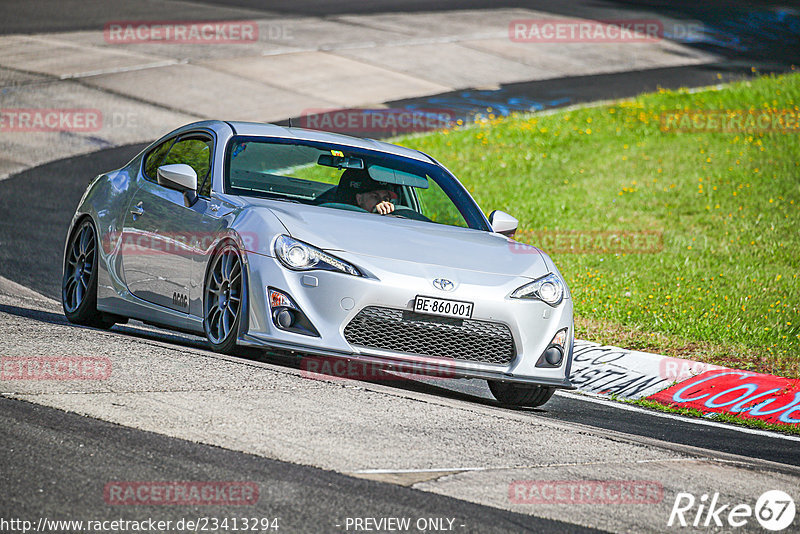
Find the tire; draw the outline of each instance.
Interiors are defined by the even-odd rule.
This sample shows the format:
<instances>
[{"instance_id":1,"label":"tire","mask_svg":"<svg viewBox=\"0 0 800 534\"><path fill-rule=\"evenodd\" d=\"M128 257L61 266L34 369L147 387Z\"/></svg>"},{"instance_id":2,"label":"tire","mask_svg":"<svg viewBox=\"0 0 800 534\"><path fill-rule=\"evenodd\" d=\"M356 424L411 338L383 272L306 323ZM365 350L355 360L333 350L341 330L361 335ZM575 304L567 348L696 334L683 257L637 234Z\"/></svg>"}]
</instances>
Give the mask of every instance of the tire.
<instances>
[{"instance_id":1,"label":"tire","mask_svg":"<svg viewBox=\"0 0 800 534\"><path fill-rule=\"evenodd\" d=\"M203 289L204 331L213 351L221 353L231 354L235 351L242 321L246 288L243 263L237 248L231 243L226 243L215 252L210 263Z\"/></svg>"},{"instance_id":2,"label":"tire","mask_svg":"<svg viewBox=\"0 0 800 534\"><path fill-rule=\"evenodd\" d=\"M81 325L107 329L114 325L117 321L113 317L97 310L98 251L98 244L97 233L91 220L88 216L78 224L71 237L65 255L62 282L62 304L65 315L70 322Z\"/></svg>"},{"instance_id":3,"label":"tire","mask_svg":"<svg viewBox=\"0 0 800 534\"><path fill-rule=\"evenodd\" d=\"M551 387L492 381L488 381L489 387L494 397L502 404L511 406L528 407L537 407L543 405L551 398L555 391L555 388Z\"/></svg>"}]
</instances>

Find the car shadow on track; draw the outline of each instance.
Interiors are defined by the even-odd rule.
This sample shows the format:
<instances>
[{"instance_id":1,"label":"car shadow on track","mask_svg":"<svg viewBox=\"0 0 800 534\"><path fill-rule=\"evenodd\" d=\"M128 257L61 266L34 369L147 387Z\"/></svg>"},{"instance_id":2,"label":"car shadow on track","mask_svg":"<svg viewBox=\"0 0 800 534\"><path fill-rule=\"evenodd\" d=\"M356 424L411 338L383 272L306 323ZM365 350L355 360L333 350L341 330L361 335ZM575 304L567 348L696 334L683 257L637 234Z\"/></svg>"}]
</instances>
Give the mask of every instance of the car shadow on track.
<instances>
[{"instance_id":1,"label":"car shadow on track","mask_svg":"<svg viewBox=\"0 0 800 534\"><path fill-rule=\"evenodd\" d=\"M322 380L349 381L355 383L366 383L384 386L399 390L431 395L449 399L516 411L535 413L547 413L547 409L537 408L522 408L503 406L492 398L485 382L467 379L442 378L419 376L410 377L405 374L382 369L373 372L369 378L354 379L342 376L334 372L329 373L318 371L312 373L303 369L303 354L286 351L276 351L239 347L233 356L244 360L255 361L301 371L306 378ZM109 331L146 341L155 341L210 352L207 341L202 337L189 334L185 334L153 327L135 321L124 325L116 325ZM93 328L71 324L62 313L0 303L0 312L50 324L97 330Z\"/></svg>"},{"instance_id":2,"label":"car shadow on track","mask_svg":"<svg viewBox=\"0 0 800 534\"><path fill-rule=\"evenodd\" d=\"M5 304L0 304L0 313L6 313L10 315L36 320L42 322L53 324L68 325L70 324L64 315L60 313Z\"/></svg>"}]
</instances>

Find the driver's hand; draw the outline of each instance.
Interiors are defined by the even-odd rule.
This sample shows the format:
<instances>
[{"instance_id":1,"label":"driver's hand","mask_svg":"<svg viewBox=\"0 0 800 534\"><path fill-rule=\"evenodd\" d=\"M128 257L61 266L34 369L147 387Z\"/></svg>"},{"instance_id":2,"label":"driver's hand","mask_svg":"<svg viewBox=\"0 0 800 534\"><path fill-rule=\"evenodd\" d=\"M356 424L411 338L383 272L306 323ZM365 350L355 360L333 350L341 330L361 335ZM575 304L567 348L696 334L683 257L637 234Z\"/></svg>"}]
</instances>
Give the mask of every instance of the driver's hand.
<instances>
[{"instance_id":1,"label":"driver's hand","mask_svg":"<svg viewBox=\"0 0 800 534\"><path fill-rule=\"evenodd\" d=\"M375 206L374 211L375 212L382 215L386 215L393 212L395 209L395 205L388 201L382 201Z\"/></svg>"}]
</instances>

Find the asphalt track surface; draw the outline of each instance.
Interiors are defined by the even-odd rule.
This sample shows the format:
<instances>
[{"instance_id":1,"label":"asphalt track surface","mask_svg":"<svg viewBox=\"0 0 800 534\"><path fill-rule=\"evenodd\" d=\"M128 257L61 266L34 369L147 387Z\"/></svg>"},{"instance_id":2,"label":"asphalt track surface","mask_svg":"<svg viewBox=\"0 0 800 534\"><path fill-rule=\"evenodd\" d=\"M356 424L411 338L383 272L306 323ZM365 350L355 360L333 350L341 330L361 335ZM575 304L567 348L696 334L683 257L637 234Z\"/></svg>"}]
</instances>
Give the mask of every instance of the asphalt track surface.
<instances>
[{"instance_id":1,"label":"asphalt track surface","mask_svg":"<svg viewBox=\"0 0 800 534\"><path fill-rule=\"evenodd\" d=\"M471 9L525 8L543 11L562 16L599 19L634 18L643 14L699 21L716 30L720 40L697 45L736 60L753 62L764 61L789 65L798 61L800 44L795 28L787 28L786 20L780 14L796 14L796 2L784 0L716 0L712 2L689 0L378 0L345 0L333 2L326 0L200 0L189 4L175 0L155 2L133 2L117 0L4 0L0 4L0 34L57 32L100 29L108 21L131 20L212 20L241 19L244 12L253 17L310 16L328 16L392 12L420 12ZM763 16L767 9L780 16Z\"/></svg>"},{"instance_id":2,"label":"asphalt track surface","mask_svg":"<svg viewBox=\"0 0 800 534\"><path fill-rule=\"evenodd\" d=\"M142 519L142 507L108 507L96 485L108 480L251 480L270 491L263 491L252 515L282 517L282 531L330 531L339 516L448 516L460 518L470 531L494 532L531 531L565 532L586 531L583 527L498 510L399 486L353 478L323 470L272 460L132 429L2 397L0 401L0 482L5 496L0 501L0 517L38 517L45 509L55 517L106 519ZM222 0L194 3L212 8L204 17L187 16L187 4L178 2L144 3L98 0L6 0L0 4L0 33L28 33L96 29L108 20L226 18L224 9L234 7L288 15L310 15L493 7L528 7L566 16L607 17L612 7L622 13L647 7L665 14L710 20L722 10L746 10L748 5L787 5L783 2L715 2L712 8L700 2L594 2L449 0L406 2L390 1L360 2ZM87 183L98 173L117 168L143 148L142 144L104 150L40 166L0 182L0 274L51 298L59 299L61 256L67 224ZM720 64L512 84L480 97L484 100L522 97L542 102L543 107L630 96L659 87L702 86L740 77L753 65L781 71L799 57L797 42L789 42L779 46L754 46ZM544 408L531 411L531 416L551 418L686 445L792 465L800 465L798 442L664 417L641 411L625 411L570 395L556 395ZM386 385L470 402L494 404L485 386L477 381L394 381ZM187 516L222 515L230 510L199 511L180 507L159 507L151 516L176 520ZM130 335L147 336L193 346L202 344L195 338L134 328L117 327ZM65 324L63 315L3 305L1 311L54 323ZM293 366L292 360L281 356L246 353L241 356ZM459 98L465 95L456 93L390 104L399 106L423 104L431 98Z\"/></svg>"},{"instance_id":3,"label":"asphalt track surface","mask_svg":"<svg viewBox=\"0 0 800 534\"><path fill-rule=\"evenodd\" d=\"M35 523L45 510L50 519L116 520L121 519L140 521L146 517L177 522L180 518L215 517L238 517L279 518L280 532L324 532L343 531L345 517L452 517L461 532L593 532L589 529L567 523L518 514L392 484L354 478L321 469L306 467L149 433L24 402L0 398L0 462L4 468L0 477L4 495L0 502L0 518L24 518ZM245 481L255 483L259 489L258 502L250 506L188 506L109 506L103 499L105 482L137 480Z\"/></svg>"},{"instance_id":4,"label":"asphalt track surface","mask_svg":"<svg viewBox=\"0 0 800 534\"><path fill-rule=\"evenodd\" d=\"M55 300L60 298L61 257L67 226L88 181L102 171L120 167L142 149L142 144L99 151L91 154L50 163L21 173L0 183L0 214L4 214L0 232L0 274ZM706 426L675 418L666 418L643 411L623 411L615 407L596 403L574 395L557 395L541 409L533 411L535 415L597 427L660 440L792 465L800 465L800 448L798 442L714 426ZM405 381L389 381L386 385L473 402L495 404L483 381L437 380L433 382ZM0 305L1 311L52 323L63 324L67 321L62 315ZM192 346L204 346L195 338L168 333L150 332L117 326L133 335L142 335ZM287 366L296 365L296 359L249 353L244 355ZM12 216L24 208L24 217Z\"/></svg>"}]
</instances>

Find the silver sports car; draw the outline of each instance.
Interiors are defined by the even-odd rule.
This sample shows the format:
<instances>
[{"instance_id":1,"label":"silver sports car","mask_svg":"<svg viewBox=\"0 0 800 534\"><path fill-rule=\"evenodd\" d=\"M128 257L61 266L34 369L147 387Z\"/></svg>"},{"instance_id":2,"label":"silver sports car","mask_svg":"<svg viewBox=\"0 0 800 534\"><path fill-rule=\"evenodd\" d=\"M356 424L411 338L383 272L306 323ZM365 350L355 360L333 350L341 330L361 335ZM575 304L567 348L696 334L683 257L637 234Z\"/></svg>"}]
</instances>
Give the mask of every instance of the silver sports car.
<instances>
[{"instance_id":1,"label":"silver sports car","mask_svg":"<svg viewBox=\"0 0 800 534\"><path fill-rule=\"evenodd\" d=\"M231 352L238 345L287 350L302 356L377 365L389 370L462 378L486 378L495 397L503 404L525 406L543 405L557 388L571 388L569 376L573 347L573 309L567 285L549 256L537 248L512 241L518 221L500 210L486 217L460 182L445 167L424 153L377 141L274 125L238 122L206 121L186 125L157 140L122 168L96 177L87 188L72 220L65 247L62 297L65 314L74 323L104 328L133 319L160 326L204 335L214 351Z\"/></svg>"}]
</instances>

